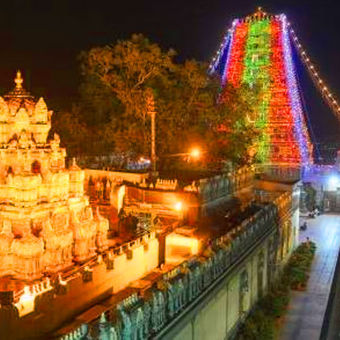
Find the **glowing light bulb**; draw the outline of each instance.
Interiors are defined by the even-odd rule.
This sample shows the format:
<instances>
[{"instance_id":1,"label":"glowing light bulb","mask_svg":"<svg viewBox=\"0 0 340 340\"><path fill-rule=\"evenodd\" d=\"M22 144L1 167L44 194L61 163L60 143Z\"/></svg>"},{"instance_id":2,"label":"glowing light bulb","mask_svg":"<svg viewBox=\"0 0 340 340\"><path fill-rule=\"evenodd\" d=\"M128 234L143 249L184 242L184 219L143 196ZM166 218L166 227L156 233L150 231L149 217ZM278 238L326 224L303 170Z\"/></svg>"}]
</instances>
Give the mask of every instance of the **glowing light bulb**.
<instances>
[{"instance_id":1,"label":"glowing light bulb","mask_svg":"<svg viewBox=\"0 0 340 340\"><path fill-rule=\"evenodd\" d=\"M197 159L201 156L201 153L200 149L196 148L194 148L189 152L191 153L189 153L192 158Z\"/></svg>"},{"instance_id":2,"label":"glowing light bulb","mask_svg":"<svg viewBox=\"0 0 340 340\"><path fill-rule=\"evenodd\" d=\"M182 202L176 202L174 206L174 209L177 211L181 211L183 209L183 205Z\"/></svg>"}]
</instances>

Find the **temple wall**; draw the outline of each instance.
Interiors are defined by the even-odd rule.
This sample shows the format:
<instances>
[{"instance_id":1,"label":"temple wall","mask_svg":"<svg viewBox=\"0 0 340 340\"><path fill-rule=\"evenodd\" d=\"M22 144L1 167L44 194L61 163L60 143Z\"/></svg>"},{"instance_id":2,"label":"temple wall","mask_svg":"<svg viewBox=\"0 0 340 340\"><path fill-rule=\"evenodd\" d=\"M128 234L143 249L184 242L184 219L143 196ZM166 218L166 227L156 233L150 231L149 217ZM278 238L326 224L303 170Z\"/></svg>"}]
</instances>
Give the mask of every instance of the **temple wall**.
<instances>
[{"instance_id":1,"label":"temple wall","mask_svg":"<svg viewBox=\"0 0 340 340\"><path fill-rule=\"evenodd\" d=\"M174 336L173 340L179 340L192 339L193 337L193 322L189 322L185 327Z\"/></svg>"},{"instance_id":2,"label":"temple wall","mask_svg":"<svg viewBox=\"0 0 340 340\"><path fill-rule=\"evenodd\" d=\"M254 169L248 167L244 167L229 173L197 180L182 188L178 186L177 180L173 180L159 179L154 185L146 182L147 174L86 169L85 172L85 187L90 199L99 203L105 201L110 204L118 211L122 208L124 200L124 210L129 213L138 211L154 215L167 216L174 216L185 220L190 224L197 222L198 218L209 214L210 209L214 209L231 198L232 194L253 184L254 174ZM184 205L180 212L175 207L180 202ZM133 185L123 185L123 181L133 183Z\"/></svg>"},{"instance_id":3,"label":"temple wall","mask_svg":"<svg viewBox=\"0 0 340 340\"><path fill-rule=\"evenodd\" d=\"M153 270L158 266L159 250L158 239L151 235L150 239L144 238L143 242L130 247L124 251L122 250L120 255L113 255L113 268L108 268L107 264L105 259L90 266L90 278L86 281L83 269L75 269L73 274L63 279L65 284L58 293L47 292L36 298L34 302L34 311L16 320L17 324L12 325L13 329L8 329L6 325L0 317L0 334L10 334L7 339L27 339L27 334L34 338L60 325L68 319L86 310L96 303L127 287L132 282L141 278ZM14 328L20 331L16 334L12 333ZM71 304L73 308L64 308Z\"/></svg>"},{"instance_id":4,"label":"temple wall","mask_svg":"<svg viewBox=\"0 0 340 340\"><path fill-rule=\"evenodd\" d=\"M149 177L149 173L139 173L127 172L111 171L101 170L85 169L85 185L88 183L89 179L96 180L106 178L114 182L120 182L125 181L137 184L142 182Z\"/></svg>"},{"instance_id":5,"label":"temple wall","mask_svg":"<svg viewBox=\"0 0 340 340\"><path fill-rule=\"evenodd\" d=\"M159 257L158 253L159 249L159 244L158 239L153 239L149 241L147 248L142 245L132 250L131 259L128 259L127 252L121 255L116 257L114 261L114 267L112 280L113 286L113 294L123 289L131 282L139 279L149 272L154 269L158 266L158 261Z\"/></svg>"},{"instance_id":6,"label":"temple wall","mask_svg":"<svg viewBox=\"0 0 340 340\"><path fill-rule=\"evenodd\" d=\"M201 340L209 339L214 340L224 339L227 329L227 322L226 324L227 316L227 298L228 292L226 288L223 288L217 293L211 301L200 311L193 321L194 339Z\"/></svg>"},{"instance_id":7,"label":"temple wall","mask_svg":"<svg viewBox=\"0 0 340 340\"><path fill-rule=\"evenodd\" d=\"M239 324L255 304L258 300L258 279L259 275L258 268L260 252L264 254L264 270L262 275L263 289L264 295L267 289L267 280L268 282L267 271L268 251L270 236L253 254L246 259L245 263L236 268L234 272L225 279L219 290L214 293L209 299L207 303L202 303L184 325L177 325L175 330L163 337L163 339L190 340L223 340L232 338ZM242 292L242 274L246 271L248 275L248 289ZM177 334L172 338L173 333ZM242 303L242 294L244 294Z\"/></svg>"},{"instance_id":8,"label":"temple wall","mask_svg":"<svg viewBox=\"0 0 340 340\"><path fill-rule=\"evenodd\" d=\"M239 277L237 276L233 276L235 277L231 278L227 285L228 293L226 297L227 312L226 322L227 326L225 335L226 334L231 331L238 320L239 316ZM229 299L228 297L229 294Z\"/></svg>"},{"instance_id":9,"label":"temple wall","mask_svg":"<svg viewBox=\"0 0 340 340\"><path fill-rule=\"evenodd\" d=\"M92 316L87 320L82 317L80 325L78 318L70 325L59 330L57 334L59 339L67 340L67 334L97 334L100 329L103 336L108 333L103 328L113 329L116 334L128 338L134 338L134 334L144 332L145 338L151 337L164 340L185 339L232 339L238 328L261 296L265 296L268 288L278 277L280 270L287 260L294 246L293 237L294 224L292 218L295 213L291 190L272 197L272 204L264 203L261 209L242 222L238 228L214 240L205 253L197 258L192 258L157 277L161 273L156 270L153 284L145 290L137 284L133 284L117 294L117 299L100 302L91 309ZM120 314L120 319L111 317L116 313Z\"/></svg>"},{"instance_id":10,"label":"temple wall","mask_svg":"<svg viewBox=\"0 0 340 340\"><path fill-rule=\"evenodd\" d=\"M251 291L251 302L250 300L251 305L255 303L258 299L258 295L259 283L257 272L258 274L258 253L257 256L254 256L251 261L250 264L251 277L252 279L250 283Z\"/></svg>"}]
</instances>

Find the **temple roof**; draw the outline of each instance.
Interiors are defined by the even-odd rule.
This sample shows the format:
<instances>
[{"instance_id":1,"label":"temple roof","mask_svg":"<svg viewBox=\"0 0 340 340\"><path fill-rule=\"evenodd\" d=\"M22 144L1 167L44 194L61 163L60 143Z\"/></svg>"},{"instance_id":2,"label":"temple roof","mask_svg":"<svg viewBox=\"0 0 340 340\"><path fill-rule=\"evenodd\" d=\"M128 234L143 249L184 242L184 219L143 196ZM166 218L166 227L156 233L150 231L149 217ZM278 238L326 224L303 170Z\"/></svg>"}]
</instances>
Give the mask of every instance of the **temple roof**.
<instances>
[{"instance_id":1,"label":"temple roof","mask_svg":"<svg viewBox=\"0 0 340 340\"><path fill-rule=\"evenodd\" d=\"M11 104L20 107L22 106L28 108L34 106L36 102L35 98L26 90L24 89L22 85L23 81L20 70L18 71L17 72L15 80L14 78L15 85L14 89L9 92L5 95L4 96L5 101L9 104Z\"/></svg>"},{"instance_id":2,"label":"temple roof","mask_svg":"<svg viewBox=\"0 0 340 340\"><path fill-rule=\"evenodd\" d=\"M265 18L269 18L273 16L272 14L266 12L261 8L263 7L258 7L256 11L252 14L247 16L246 19L247 20L260 20Z\"/></svg>"}]
</instances>

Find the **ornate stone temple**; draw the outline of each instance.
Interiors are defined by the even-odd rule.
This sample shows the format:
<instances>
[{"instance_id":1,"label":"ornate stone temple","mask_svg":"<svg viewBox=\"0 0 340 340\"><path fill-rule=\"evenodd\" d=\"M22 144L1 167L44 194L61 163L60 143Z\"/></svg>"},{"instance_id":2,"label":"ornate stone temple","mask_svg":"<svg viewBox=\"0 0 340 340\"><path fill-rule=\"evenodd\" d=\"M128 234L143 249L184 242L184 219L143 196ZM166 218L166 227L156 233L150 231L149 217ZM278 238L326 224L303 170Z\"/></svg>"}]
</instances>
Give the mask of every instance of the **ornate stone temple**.
<instances>
[{"instance_id":1,"label":"ornate stone temple","mask_svg":"<svg viewBox=\"0 0 340 340\"><path fill-rule=\"evenodd\" d=\"M49 138L52 114L41 97L37 102L22 86L23 79L18 71L14 90L0 98L0 339L22 340L33 339L57 339L61 340L90 339L233 339L236 331L261 296L275 283L294 246L298 231L298 213L299 189L298 182L275 182L247 167L179 184L176 180L158 180L154 185L145 174L86 169L82 171L74 162L68 170L65 166L66 150L61 148L58 135ZM118 223L111 219L111 235L108 243L109 221L99 214L99 210L108 217L107 212L115 211ZM88 189L93 209L84 193L84 187Z\"/></svg>"},{"instance_id":2,"label":"ornate stone temple","mask_svg":"<svg viewBox=\"0 0 340 340\"><path fill-rule=\"evenodd\" d=\"M23 88L21 74L18 70L15 82L15 88L0 99L0 277L8 276L28 280L38 279L45 273L52 273L66 268L74 262L82 262L107 248L107 239L108 221L99 216L98 212L94 215L83 190L84 172L74 163L69 169L65 168L66 150L60 147L60 140L57 134L48 140L51 123L52 111L49 111L43 98L37 100Z\"/></svg>"}]
</instances>

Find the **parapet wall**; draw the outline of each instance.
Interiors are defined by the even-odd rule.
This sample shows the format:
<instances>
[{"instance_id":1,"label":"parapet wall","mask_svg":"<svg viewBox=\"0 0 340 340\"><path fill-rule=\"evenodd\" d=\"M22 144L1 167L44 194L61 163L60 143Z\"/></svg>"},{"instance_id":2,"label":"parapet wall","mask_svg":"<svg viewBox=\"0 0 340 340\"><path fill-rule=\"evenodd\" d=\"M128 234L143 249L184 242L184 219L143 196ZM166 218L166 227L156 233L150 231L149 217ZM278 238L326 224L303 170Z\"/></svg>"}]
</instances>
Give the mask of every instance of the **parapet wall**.
<instances>
[{"instance_id":1,"label":"parapet wall","mask_svg":"<svg viewBox=\"0 0 340 340\"><path fill-rule=\"evenodd\" d=\"M149 282L148 288L135 291L125 291L128 295L110 305L110 301L100 303L92 308L92 312L98 316L90 322L84 322L79 318L69 326L62 329L56 334L58 338L64 340L71 336L85 337L89 335L99 338L104 337L131 339L139 338L168 339L223 339L232 334L242 319L241 315L246 315L259 296L265 292L268 286L275 276L279 266L284 257L288 256L288 249L282 247L277 206L268 203L250 219L227 234L214 240L201 256L194 257L178 266L165 272L154 281ZM146 278L141 281L147 282L151 279ZM209 325L205 330L203 325ZM208 329L212 332L209 337ZM280 249L286 249L285 253Z\"/></svg>"},{"instance_id":2,"label":"parapet wall","mask_svg":"<svg viewBox=\"0 0 340 340\"><path fill-rule=\"evenodd\" d=\"M2 339L20 339L37 338L53 330L67 320L89 308L96 303L126 288L130 283L139 279L159 266L159 243L154 233L150 233L119 247L110 250L79 267L76 267L67 273L63 273L61 277L51 280L48 286L44 283L42 291L37 290L36 285L26 288L26 293L21 300L17 293L18 300L15 304L5 300L1 300L0 317L0 333ZM11 292L7 292L9 297Z\"/></svg>"},{"instance_id":3,"label":"parapet wall","mask_svg":"<svg viewBox=\"0 0 340 340\"><path fill-rule=\"evenodd\" d=\"M124 181L136 184L142 183L144 181L149 177L149 173L140 173L113 171L99 170L89 169L85 169L85 183L87 184L90 179L95 180L106 178L112 182L122 182Z\"/></svg>"}]
</instances>

